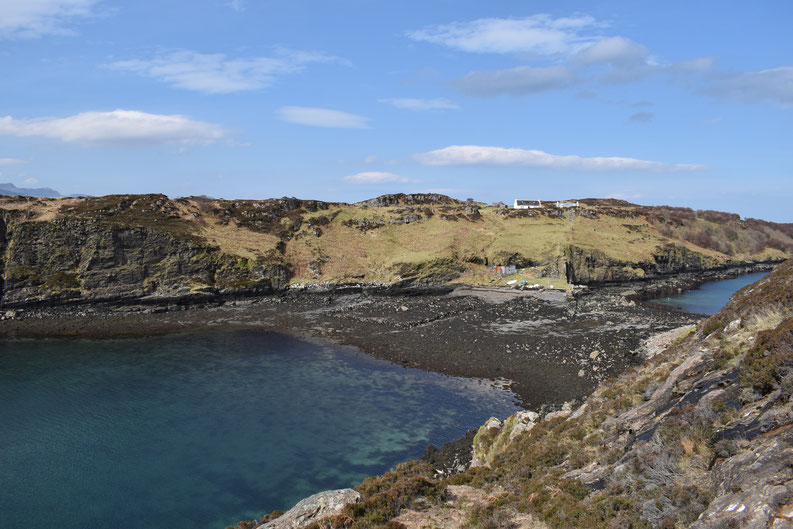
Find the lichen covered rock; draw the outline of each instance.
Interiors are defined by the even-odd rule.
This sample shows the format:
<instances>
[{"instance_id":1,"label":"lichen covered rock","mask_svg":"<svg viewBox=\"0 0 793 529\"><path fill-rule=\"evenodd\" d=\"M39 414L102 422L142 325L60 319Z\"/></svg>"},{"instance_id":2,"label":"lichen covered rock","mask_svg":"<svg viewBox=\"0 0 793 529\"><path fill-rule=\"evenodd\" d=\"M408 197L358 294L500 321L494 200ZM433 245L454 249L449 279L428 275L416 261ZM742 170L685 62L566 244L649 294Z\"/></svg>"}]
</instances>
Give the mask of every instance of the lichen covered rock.
<instances>
[{"instance_id":1,"label":"lichen covered rock","mask_svg":"<svg viewBox=\"0 0 793 529\"><path fill-rule=\"evenodd\" d=\"M321 492L304 499L299 502L291 509L276 519L259 526L257 529L299 529L307 526L314 522L323 518L339 514L346 505L358 502L362 496L353 489L340 489Z\"/></svg>"}]
</instances>

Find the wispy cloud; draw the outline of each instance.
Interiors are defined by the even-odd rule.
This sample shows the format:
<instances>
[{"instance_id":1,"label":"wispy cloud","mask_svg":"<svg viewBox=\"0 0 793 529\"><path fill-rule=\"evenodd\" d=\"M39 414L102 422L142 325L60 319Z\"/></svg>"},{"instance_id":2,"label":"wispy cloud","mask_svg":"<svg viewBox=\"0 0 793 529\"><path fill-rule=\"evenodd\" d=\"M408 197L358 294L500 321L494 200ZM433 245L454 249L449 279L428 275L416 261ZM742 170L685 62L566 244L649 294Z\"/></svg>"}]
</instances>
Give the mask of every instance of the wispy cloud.
<instances>
[{"instance_id":1,"label":"wispy cloud","mask_svg":"<svg viewBox=\"0 0 793 529\"><path fill-rule=\"evenodd\" d=\"M650 55L649 50L643 46L629 39L617 36L619 37L614 37L604 38L583 49L572 58L572 63L579 66L589 66L599 64L609 64L613 66L630 66L646 63Z\"/></svg>"},{"instance_id":2,"label":"wispy cloud","mask_svg":"<svg viewBox=\"0 0 793 529\"><path fill-rule=\"evenodd\" d=\"M519 95L533 94L567 87L576 82L576 73L571 69L561 66L537 67L521 66L507 70L485 71L474 71L459 79L455 83L460 90L471 95L480 96L489 96L502 94Z\"/></svg>"},{"instance_id":3,"label":"wispy cloud","mask_svg":"<svg viewBox=\"0 0 793 529\"><path fill-rule=\"evenodd\" d=\"M227 136L228 131L217 125L190 119L182 115L172 115L152 114L139 111L118 109L110 112L86 112L63 118L50 118L18 119L8 116L0 118L0 135L6 135L24 137L45 137L68 142L92 144L139 145L180 144L185 146L210 144Z\"/></svg>"},{"instance_id":4,"label":"wispy cloud","mask_svg":"<svg viewBox=\"0 0 793 529\"><path fill-rule=\"evenodd\" d=\"M309 63L345 63L344 59L318 52L309 52L279 49L274 57L230 58L223 54L204 54L188 50L179 50L161 54L149 59L137 59L114 62L106 65L110 68L156 79L178 88L212 94L219 94L263 89L271 85L277 77L302 71Z\"/></svg>"},{"instance_id":5,"label":"wispy cloud","mask_svg":"<svg viewBox=\"0 0 793 529\"><path fill-rule=\"evenodd\" d=\"M461 108L447 99L443 98L429 99L407 98L384 98L377 101L388 104L398 108L416 111L437 110L453 110Z\"/></svg>"},{"instance_id":6,"label":"wispy cloud","mask_svg":"<svg viewBox=\"0 0 793 529\"><path fill-rule=\"evenodd\" d=\"M414 40L438 44L451 48L469 52L490 53L520 53L541 56L567 55L574 53L595 41L595 37L582 35L582 30L598 26L594 18L588 16L556 18L543 14L522 18L488 18L465 22L456 22L428 27L421 30L408 32L408 37Z\"/></svg>"},{"instance_id":7,"label":"wispy cloud","mask_svg":"<svg viewBox=\"0 0 793 529\"><path fill-rule=\"evenodd\" d=\"M245 4L245 0L230 0L227 5L235 11L239 12L243 12L244 11L246 6Z\"/></svg>"},{"instance_id":8,"label":"wispy cloud","mask_svg":"<svg viewBox=\"0 0 793 529\"><path fill-rule=\"evenodd\" d=\"M650 112L637 112L629 116L629 120L634 122L645 123L651 122L654 118L654 114Z\"/></svg>"},{"instance_id":9,"label":"wispy cloud","mask_svg":"<svg viewBox=\"0 0 793 529\"><path fill-rule=\"evenodd\" d=\"M571 170L589 172L622 171L689 171L701 169L705 166L692 164L675 164L622 157L583 157L575 155L556 155L537 150L470 145L456 146L456 145L416 155L416 159L422 164L432 166L454 166L477 165L508 166L519 166Z\"/></svg>"},{"instance_id":10,"label":"wispy cloud","mask_svg":"<svg viewBox=\"0 0 793 529\"><path fill-rule=\"evenodd\" d=\"M102 0L1 0L0 5L0 38L10 39L23 38L35 38L50 34L70 34L74 33L68 28L68 24L79 19L93 16L95 6Z\"/></svg>"},{"instance_id":11,"label":"wispy cloud","mask_svg":"<svg viewBox=\"0 0 793 529\"><path fill-rule=\"evenodd\" d=\"M744 103L771 103L786 107L793 107L793 65L752 72L732 72L714 73L709 80L704 91L711 95Z\"/></svg>"},{"instance_id":12,"label":"wispy cloud","mask_svg":"<svg viewBox=\"0 0 793 529\"><path fill-rule=\"evenodd\" d=\"M786 107L793 106L793 67L787 66L755 72L719 72L715 70L718 59L714 57L699 57L679 62L665 63L653 55L652 51L640 43L619 35L603 35L609 25L586 15L558 18L545 14L521 18L488 18L437 25L406 33L408 38L464 52L510 54L522 63L513 68L485 71L472 71L453 82L459 90L470 95L487 97L505 94L521 96L566 89L573 85L624 84L639 82L656 76L668 82L681 82L687 90L747 103L770 102ZM594 98L592 90L582 90L578 96Z\"/></svg>"},{"instance_id":13,"label":"wispy cloud","mask_svg":"<svg viewBox=\"0 0 793 529\"><path fill-rule=\"evenodd\" d=\"M368 123L369 118L354 114L336 110L312 107L286 106L278 109L276 113L277 117L283 121L299 124L318 127L337 128L349 128L366 129L371 128Z\"/></svg>"},{"instance_id":14,"label":"wispy cloud","mask_svg":"<svg viewBox=\"0 0 793 529\"><path fill-rule=\"evenodd\" d=\"M39 181L37 178L31 177L24 180L23 183L27 185L35 185L39 183Z\"/></svg>"},{"instance_id":15,"label":"wispy cloud","mask_svg":"<svg viewBox=\"0 0 793 529\"><path fill-rule=\"evenodd\" d=\"M18 165L27 163L27 161L19 159L13 158L0 158L0 166L5 166Z\"/></svg>"},{"instance_id":16,"label":"wispy cloud","mask_svg":"<svg viewBox=\"0 0 793 529\"><path fill-rule=\"evenodd\" d=\"M689 60L674 63L667 68L674 72L686 74L705 72L714 69L718 62L718 57L709 56L711 57L701 57Z\"/></svg>"},{"instance_id":17,"label":"wispy cloud","mask_svg":"<svg viewBox=\"0 0 793 529\"><path fill-rule=\"evenodd\" d=\"M351 183L358 184L369 184L392 183L406 183L417 182L415 180L392 173L388 172L368 171L370 172L361 172L351 175L345 176L344 180Z\"/></svg>"},{"instance_id":18,"label":"wispy cloud","mask_svg":"<svg viewBox=\"0 0 793 529\"><path fill-rule=\"evenodd\" d=\"M606 198L610 198L615 199L624 200L628 201L641 199L645 197L644 193L632 192L614 192L607 195Z\"/></svg>"}]
</instances>

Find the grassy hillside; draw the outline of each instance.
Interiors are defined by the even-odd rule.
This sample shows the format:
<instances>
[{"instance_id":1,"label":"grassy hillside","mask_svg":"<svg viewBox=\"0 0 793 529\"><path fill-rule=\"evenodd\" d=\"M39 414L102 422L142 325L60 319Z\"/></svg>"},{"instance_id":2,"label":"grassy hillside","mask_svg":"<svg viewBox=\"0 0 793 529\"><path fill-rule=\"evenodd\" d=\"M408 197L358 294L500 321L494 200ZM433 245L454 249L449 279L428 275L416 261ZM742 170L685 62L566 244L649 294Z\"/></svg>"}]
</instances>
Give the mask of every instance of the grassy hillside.
<instances>
[{"instance_id":1,"label":"grassy hillside","mask_svg":"<svg viewBox=\"0 0 793 529\"><path fill-rule=\"evenodd\" d=\"M119 195L99 197L53 199L25 197L0 198L0 208L9 233L22 224L78 222L100 228L143 228L211 249L238 261L241 269L261 265L282 267L291 283L321 281L340 282L451 281L478 284L502 284L513 279L534 284L564 286L569 282L585 283L612 280L637 279L685 270L707 269L738 263L784 259L793 254L793 225L745 219L733 214L666 207L647 207L614 200L583 200L578 208L558 209L550 203L541 209L517 210L502 206L458 201L442 195L388 195L353 205L287 198L256 201L235 201L196 197L170 199L162 195ZM514 277L502 278L488 271L490 265L515 265L522 271Z\"/></svg>"}]
</instances>

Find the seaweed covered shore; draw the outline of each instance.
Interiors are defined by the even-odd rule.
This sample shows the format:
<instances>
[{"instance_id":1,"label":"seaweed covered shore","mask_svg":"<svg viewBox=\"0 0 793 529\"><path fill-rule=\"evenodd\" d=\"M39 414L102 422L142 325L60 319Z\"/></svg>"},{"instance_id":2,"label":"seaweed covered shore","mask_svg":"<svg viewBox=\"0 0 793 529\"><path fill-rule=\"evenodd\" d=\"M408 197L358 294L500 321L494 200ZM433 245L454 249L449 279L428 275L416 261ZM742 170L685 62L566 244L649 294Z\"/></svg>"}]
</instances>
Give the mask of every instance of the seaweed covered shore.
<instances>
[{"instance_id":1,"label":"seaweed covered shore","mask_svg":"<svg viewBox=\"0 0 793 529\"><path fill-rule=\"evenodd\" d=\"M365 291L354 290L314 292L306 290L291 291L279 296L265 296L204 305L135 305L97 304L39 308L15 312L14 318L0 322L0 332L6 336L59 336L110 337L205 328L241 327L293 333L356 347L367 353L396 363L451 375L500 380L517 394L524 406L533 407L585 398L602 380L618 374L641 360L639 350L649 335L695 322L698 317L653 304L634 301L625 296L637 295L636 290L623 288L595 289L573 296L559 290L525 291L500 288L444 287L434 289Z\"/></svg>"}]
</instances>

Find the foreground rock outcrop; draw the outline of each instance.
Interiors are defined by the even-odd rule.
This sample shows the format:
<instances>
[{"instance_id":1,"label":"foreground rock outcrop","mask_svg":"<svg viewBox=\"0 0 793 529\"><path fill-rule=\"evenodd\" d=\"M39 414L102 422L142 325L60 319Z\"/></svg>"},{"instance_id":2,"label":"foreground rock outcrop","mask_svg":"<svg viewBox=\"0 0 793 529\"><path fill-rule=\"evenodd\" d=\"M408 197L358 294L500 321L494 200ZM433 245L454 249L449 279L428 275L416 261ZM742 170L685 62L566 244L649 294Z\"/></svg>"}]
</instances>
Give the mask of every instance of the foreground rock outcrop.
<instances>
[{"instance_id":1,"label":"foreground rock outcrop","mask_svg":"<svg viewBox=\"0 0 793 529\"><path fill-rule=\"evenodd\" d=\"M357 503L360 499L360 494L353 489L340 489L318 493L300 501L292 508L278 517L261 525L256 529L296 529L304 527L323 518L339 514L346 505Z\"/></svg>"}]
</instances>

